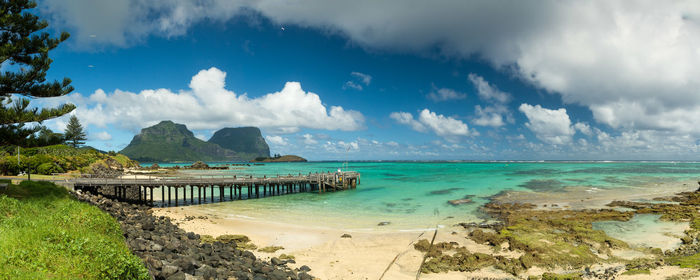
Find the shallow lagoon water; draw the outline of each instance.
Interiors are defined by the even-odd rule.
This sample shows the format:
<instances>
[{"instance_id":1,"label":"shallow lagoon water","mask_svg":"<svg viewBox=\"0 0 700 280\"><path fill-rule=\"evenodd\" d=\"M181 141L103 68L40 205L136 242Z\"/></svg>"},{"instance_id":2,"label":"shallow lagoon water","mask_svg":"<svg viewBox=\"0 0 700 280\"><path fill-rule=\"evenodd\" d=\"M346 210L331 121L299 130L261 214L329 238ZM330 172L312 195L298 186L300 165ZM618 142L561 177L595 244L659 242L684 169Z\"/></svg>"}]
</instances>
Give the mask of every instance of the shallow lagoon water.
<instances>
[{"instance_id":1,"label":"shallow lagoon water","mask_svg":"<svg viewBox=\"0 0 700 280\"><path fill-rule=\"evenodd\" d=\"M660 215L650 214L638 214L628 221L607 221L593 222L593 230L602 230L609 236L623 241L634 247L650 247L659 248L666 250L678 248L681 244L679 237L684 235L684 230L688 229L688 223L682 223L663 221L659 221Z\"/></svg>"},{"instance_id":2,"label":"shallow lagoon water","mask_svg":"<svg viewBox=\"0 0 700 280\"><path fill-rule=\"evenodd\" d=\"M439 224L447 225L468 221L480 221L484 219L477 209L489 201L489 197L505 190L556 192L568 186L585 186L597 188L622 188L662 182L700 178L700 163L628 162L349 162L346 169L342 162L310 162L306 163L265 163L265 165L235 166L228 170L186 171L194 175L237 175L274 176L278 174L290 174L334 171L338 169L357 171L361 173L361 184L354 190L322 194L306 193L258 199L209 204L196 207L221 216L268 220L278 222L358 230L376 230L379 222L387 221L392 223L382 229L415 230L434 227ZM448 204L448 200L459 199L470 196L474 203L455 206ZM173 164L158 164L165 167Z\"/></svg>"}]
</instances>

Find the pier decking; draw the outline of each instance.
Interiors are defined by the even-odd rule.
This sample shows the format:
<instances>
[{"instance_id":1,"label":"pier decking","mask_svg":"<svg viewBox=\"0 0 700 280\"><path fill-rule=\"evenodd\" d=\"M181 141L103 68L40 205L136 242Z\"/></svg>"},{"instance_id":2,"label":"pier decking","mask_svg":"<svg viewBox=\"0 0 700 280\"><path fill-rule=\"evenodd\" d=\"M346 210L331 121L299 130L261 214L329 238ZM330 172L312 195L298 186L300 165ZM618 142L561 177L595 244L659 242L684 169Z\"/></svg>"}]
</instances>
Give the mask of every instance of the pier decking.
<instances>
[{"instance_id":1,"label":"pier decking","mask_svg":"<svg viewBox=\"0 0 700 280\"><path fill-rule=\"evenodd\" d=\"M325 173L315 173L270 177L255 177L251 175L240 176L201 176L193 177L101 178L77 178L69 180L75 190L87 191L137 203L155 205L154 194L154 189L160 191L160 206L175 206L258 198L303 192L313 192L322 193L356 188L360 181L360 174L356 172L329 172Z\"/></svg>"}]
</instances>

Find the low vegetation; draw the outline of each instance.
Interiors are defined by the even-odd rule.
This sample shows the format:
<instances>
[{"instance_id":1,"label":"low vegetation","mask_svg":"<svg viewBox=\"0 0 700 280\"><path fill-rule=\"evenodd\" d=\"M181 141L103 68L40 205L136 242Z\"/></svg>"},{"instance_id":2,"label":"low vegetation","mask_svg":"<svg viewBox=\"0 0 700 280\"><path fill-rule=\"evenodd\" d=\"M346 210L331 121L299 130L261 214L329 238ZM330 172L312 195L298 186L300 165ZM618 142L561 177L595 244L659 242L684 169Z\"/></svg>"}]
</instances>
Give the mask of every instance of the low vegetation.
<instances>
[{"instance_id":1,"label":"low vegetation","mask_svg":"<svg viewBox=\"0 0 700 280\"><path fill-rule=\"evenodd\" d=\"M431 245L425 238L414 245L415 249L426 253L427 261L422 268L422 272L474 271L491 266L517 276L533 266L547 269L580 270L595 264L608 263L625 263L625 275L650 274L651 270L663 265L675 265L686 268L700 269L700 191L680 193L673 197L658 199L671 201L679 203L651 203L616 201L609 204L610 206L630 208L634 210L625 212L607 209L591 210L538 210L531 204L505 204L489 203L483 207L485 212L500 220L503 224L484 229L465 226L469 231L468 238L477 243L491 246L493 254L472 252L456 243L441 242ZM681 239L683 243L679 248L664 252L657 248L630 248L626 243L610 237L602 231L592 229L592 222L609 220L628 221L635 214L660 214L662 220L680 222L690 222L690 228ZM617 249L634 249L652 257L650 258L627 260L618 257L613 253ZM581 275L575 273L563 275L551 274L541 275L538 279L580 279ZM519 257L506 257L498 253L504 250L516 251Z\"/></svg>"},{"instance_id":2,"label":"low vegetation","mask_svg":"<svg viewBox=\"0 0 700 280\"><path fill-rule=\"evenodd\" d=\"M28 171L34 174L40 174L49 175L53 173L62 173L77 170L83 173L92 173L92 169L97 165L108 166L112 166L116 163L125 168L138 166L137 162L131 160L124 155L112 152L108 153L104 153L90 147L76 148L64 145L53 145L51 146L32 148L21 148L18 162L16 147L10 146L5 146L0 149L0 174L9 175L15 175L19 173Z\"/></svg>"},{"instance_id":3,"label":"low vegetation","mask_svg":"<svg viewBox=\"0 0 700 280\"><path fill-rule=\"evenodd\" d=\"M10 185L7 190L0 191L0 257L0 279L149 279L148 272L139 258L131 254L127 247L119 225L114 218L91 205L74 200L65 189L48 182L32 182L26 181L18 185Z\"/></svg>"}]
</instances>

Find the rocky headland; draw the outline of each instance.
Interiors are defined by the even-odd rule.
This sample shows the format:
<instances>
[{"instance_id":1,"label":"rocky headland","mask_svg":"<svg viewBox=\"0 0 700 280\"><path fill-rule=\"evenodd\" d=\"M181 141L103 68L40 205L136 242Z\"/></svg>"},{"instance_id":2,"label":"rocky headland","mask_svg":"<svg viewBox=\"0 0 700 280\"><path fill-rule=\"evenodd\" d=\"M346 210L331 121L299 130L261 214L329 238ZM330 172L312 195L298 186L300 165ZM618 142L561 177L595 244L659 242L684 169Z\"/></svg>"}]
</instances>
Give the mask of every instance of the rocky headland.
<instances>
[{"instance_id":1,"label":"rocky headland","mask_svg":"<svg viewBox=\"0 0 700 280\"><path fill-rule=\"evenodd\" d=\"M200 235L186 231L173 224L168 217L157 217L152 214L152 210L146 206L116 201L100 195L94 195L86 192L76 191L72 193L77 199L94 205L116 218L120 224L127 244L133 253L143 260L151 275L155 279L247 279L251 280L262 279L296 279L303 280L314 279L308 274L309 268L303 265L300 269L290 269L286 264L294 261L272 258L268 261L259 259L251 252L238 247L235 238L223 238L203 241Z\"/></svg>"}]
</instances>

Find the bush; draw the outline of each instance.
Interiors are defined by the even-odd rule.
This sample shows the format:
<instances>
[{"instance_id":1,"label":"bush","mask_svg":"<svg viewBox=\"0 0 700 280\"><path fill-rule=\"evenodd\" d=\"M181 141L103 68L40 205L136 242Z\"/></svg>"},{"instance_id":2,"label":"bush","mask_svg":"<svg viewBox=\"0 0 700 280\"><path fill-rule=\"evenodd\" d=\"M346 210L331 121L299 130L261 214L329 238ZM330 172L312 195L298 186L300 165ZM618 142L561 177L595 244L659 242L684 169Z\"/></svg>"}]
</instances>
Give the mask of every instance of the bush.
<instances>
[{"instance_id":1,"label":"bush","mask_svg":"<svg viewBox=\"0 0 700 280\"><path fill-rule=\"evenodd\" d=\"M36 174L50 175L53 173L63 173L66 171L58 165L52 162L50 163L44 163L38 166L36 170Z\"/></svg>"}]
</instances>

